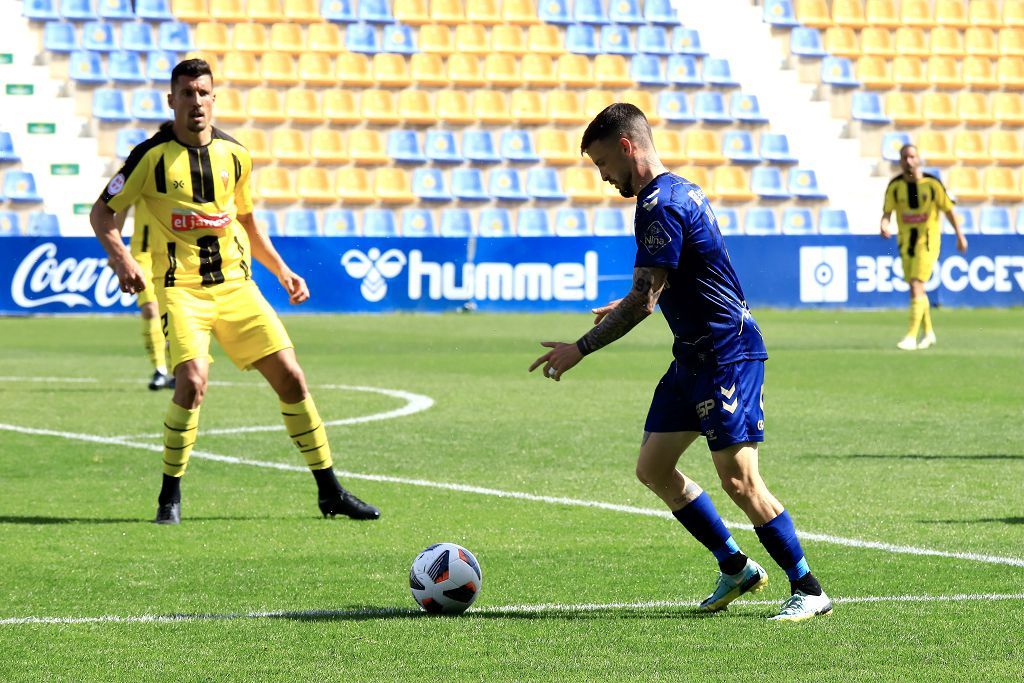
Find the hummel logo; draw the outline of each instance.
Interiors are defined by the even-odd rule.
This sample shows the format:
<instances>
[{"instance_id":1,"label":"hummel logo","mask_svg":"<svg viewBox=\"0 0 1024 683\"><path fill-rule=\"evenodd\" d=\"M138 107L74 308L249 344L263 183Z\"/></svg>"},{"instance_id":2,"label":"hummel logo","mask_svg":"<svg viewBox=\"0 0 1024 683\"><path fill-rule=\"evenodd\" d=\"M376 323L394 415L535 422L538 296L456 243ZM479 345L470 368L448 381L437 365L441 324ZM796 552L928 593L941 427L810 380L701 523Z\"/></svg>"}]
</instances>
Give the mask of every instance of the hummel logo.
<instances>
[{"instance_id":1,"label":"hummel logo","mask_svg":"<svg viewBox=\"0 0 1024 683\"><path fill-rule=\"evenodd\" d=\"M650 211L653 207L657 205L658 201L658 197L656 197L642 204L643 210Z\"/></svg>"},{"instance_id":2,"label":"hummel logo","mask_svg":"<svg viewBox=\"0 0 1024 683\"><path fill-rule=\"evenodd\" d=\"M731 399L735 391L735 382L728 390L723 387L719 387L721 392L726 399Z\"/></svg>"},{"instance_id":3,"label":"hummel logo","mask_svg":"<svg viewBox=\"0 0 1024 683\"><path fill-rule=\"evenodd\" d=\"M723 400L722 408L731 414L735 412L737 408L738 404L738 398L729 403L725 403Z\"/></svg>"}]
</instances>

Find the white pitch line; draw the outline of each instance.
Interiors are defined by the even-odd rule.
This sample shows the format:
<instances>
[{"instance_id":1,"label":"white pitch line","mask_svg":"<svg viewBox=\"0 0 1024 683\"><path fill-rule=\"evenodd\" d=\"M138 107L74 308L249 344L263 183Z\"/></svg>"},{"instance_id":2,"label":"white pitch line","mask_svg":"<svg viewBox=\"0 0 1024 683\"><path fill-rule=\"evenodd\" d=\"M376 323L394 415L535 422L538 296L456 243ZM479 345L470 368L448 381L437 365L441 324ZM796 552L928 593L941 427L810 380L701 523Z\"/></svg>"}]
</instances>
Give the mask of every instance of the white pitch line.
<instances>
[{"instance_id":1,"label":"white pitch line","mask_svg":"<svg viewBox=\"0 0 1024 683\"><path fill-rule=\"evenodd\" d=\"M668 519L674 519L669 511L563 497L548 496L453 483L343 471L337 471L342 478L415 486L551 504L590 508ZM879 542L804 531L797 533L802 540L816 541L850 547L879 550L895 554L938 557L1017 567L1024 567L1024 559L1020 558L976 553L948 551ZM43 436L48 436L132 448L154 452L162 452L162 446L115 438L51 430L30 428L0 423L0 430ZM225 463L285 471L306 472L307 468L301 466L242 458L195 450L191 457ZM727 526L734 529L753 530L753 525L725 520Z\"/></svg>"},{"instance_id":2,"label":"white pitch line","mask_svg":"<svg viewBox=\"0 0 1024 683\"><path fill-rule=\"evenodd\" d=\"M410 608L390 608L386 607L348 610L294 610L212 614L176 614L128 616L108 615L89 617L12 617L0 618L0 626L40 624L149 623L190 622L253 619L331 619L387 617L431 617L424 612ZM466 613L468 617L539 612L568 614L599 611L650 610L669 608L692 608L699 605L699 601L652 601L575 604L546 603L531 605L506 605L472 609ZM833 598L835 604L984 602L1024 600L1024 593L1012 594L976 594L872 596ZM778 600L757 600L734 603L733 608L773 606L780 604Z\"/></svg>"},{"instance_id":3,"label":"white pitch line","mask_svg":"<svg viewBox=\"0 0 1024 683\"><path fill-rule=\"evenodd\" d=\"M0 382L12 382L59 383L96 383L99 381L95 378L54 377L29 377L7 376L0 376Z\"/></svg>"}]
</instances>

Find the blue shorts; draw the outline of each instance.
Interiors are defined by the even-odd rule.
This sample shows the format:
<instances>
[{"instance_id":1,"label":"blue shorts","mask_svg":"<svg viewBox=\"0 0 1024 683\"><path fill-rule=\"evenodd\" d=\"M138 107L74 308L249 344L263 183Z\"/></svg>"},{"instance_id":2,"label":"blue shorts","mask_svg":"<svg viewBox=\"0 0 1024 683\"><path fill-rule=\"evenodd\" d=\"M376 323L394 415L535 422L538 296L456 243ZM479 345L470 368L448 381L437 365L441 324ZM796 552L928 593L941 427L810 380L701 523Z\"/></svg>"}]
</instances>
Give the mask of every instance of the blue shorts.
<instances>
[{"instance_id":1,"label":"blue shorts","mask_svg":"<svg viewBox=\"0 0 1024 683\"><path fill-rule=\"evenodd\" d=\"M646 432L666 432L697 431L705 436L710 450L715 451L743 442L762 442L764 438L764 404L763 400L764 360L750 360L728 364L688 369L674 360L656 388L644 427Z\"/></svg>"}]
</instances>

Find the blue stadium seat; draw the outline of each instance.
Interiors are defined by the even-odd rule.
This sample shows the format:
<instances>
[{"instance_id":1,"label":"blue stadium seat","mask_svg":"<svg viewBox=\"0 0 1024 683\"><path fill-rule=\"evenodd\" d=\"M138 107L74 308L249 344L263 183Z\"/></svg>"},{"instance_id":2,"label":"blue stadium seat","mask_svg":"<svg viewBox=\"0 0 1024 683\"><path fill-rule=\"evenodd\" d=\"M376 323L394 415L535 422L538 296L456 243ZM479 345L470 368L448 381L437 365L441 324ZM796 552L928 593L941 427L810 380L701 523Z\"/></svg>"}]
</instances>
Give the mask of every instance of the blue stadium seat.
<instances>
[{"instance_id":1,"label":"blue stadium seat","mask_svg":"<svg viewBox=\"0 0 1024 683\"><path fill-rule=\"evenodd\" d=\"M403 237L411 238L418 237L435 237L439 235L432 212L426 209L415 208L403 210L401 216L401 233Z\"/></svg>"},{"instance_id":2,"label":"blue stadium seat","mask_svg":"<svg viewBox=\"0 0 1024 683\"><path fill-rule=\"evenodd\" d=\"M804 235L815 234L814 218L810 209L805 207L790 207L785 209L783 213L782 228L783 234L796 235Z\"/></svg>"},{"instance_id":3,"label":"blue stadium seat","mask_svg":"<svg viewBox=\"0 0 1024 683\"><path fill-rule=\"evenodd\" d=\"M132 118L127 109L124 93L121 89L107 88L99 88L93 94L93 104L92 113L95 118L101 121L114 122L128 121Z\"/></svg>"},{"instance_id":4,"label":"blue stadium seat","mask_svg":"<svg viewBox=\"0 0 1024 683\"><path fill-rule=\"evenodd\" d=\"M827 195L823 192L818 184L817 177L815 171L811 169L799 168L793 168L789 174L789 185L788 187L790 194L799 199L827 199Z\"/></svg>"},{"instance_id":5,"label":"blue stadium seat","mask_svg":"<svg viewBox=\"0 0 1024 683\"><path fill-rule=\"evenodd\" d=\"M269 235L273 237L282 236L282 232L278 222L277 215L272 211L257 209L253 211L254 221Z\"/></svg>"},{"instance_id":6,"label":"blue stadium seat","mask_svg":"<svg viewBox=\"0 0 1024 683\"><path fill-rule=\"evenodd\" d=\"M780 234L779 227L774 209L759 207L753 207L746 210L744 218L743 233L749 235L775 235Z\"/></svg>"},{"instance_id":7,"label":"blue stadium seat","mask_svg":"<svg viewBox=\"0 0 1024 683\"><path fill-rule=\"evenodd\" d=\"M24 0L23 9L23 16L31 20L38 21L53 21L60 18L57 8L57 0Z\"/></svg>"},{"instance_id":8,"label":"blue stadium seat","mask_svg":"<svg viewBox=\"0 0 1024 683\"><path fill-rule=\"evenodd\" d=\"M173 68L178 62L178 58L175 53L161 50L155 50L147 53L147 60L146 75L147 79L157 82L169 82Z\"/></svg>"},{"instance_id":9,"label":"blue stadium seat","mask_svg":"<svg viewBox=\"0 0 1024 683\"><path fill-rule=\"evenodd\" d=\"M632 227L627 221L622 209L605 207L596 209L594 216L594 234L597 236L623 236L632 234Z\"/></svg>"},{"instance_id":10,"label":"blue stadium seat","mask_svg":"<svg viewBox=\"0 0 1024 683\"><path fill-rule=\"evenodd\" d=\"M385 25L383 34L382 49L383 52L411 55L417 52L416 36L414 30L409 26L398 24Z\"/></svg>"},{"instance_id":11,"label":"blue stadium seat","mask_svg":"<svg viewBox=\"0 0 1024 683\"><path fill-rule=\"evenodd\" d=\"M629 56L636 54L632 36L628 26L620 25L610 25L602 27L601 31L600 52L608 54L615 54Z\"/></svg>"},{"instance_id":12,"label":"blue stadium seat","mask_svg":"<svg viewBox=\"0 0 1024 683\"><path fill-rule=\"evenodd\" d=\"M705 82L709 85L724 87L738 87L740 83L733 78L730 65L727 59L723 58L709 58L703 59L703 77Z\"/></svg>"},{"instance_id":13,"label":"blue stadium seat","mask_svg":"<svg viewBox=\"0 0 1024 683\"><path fill-rule=\"evenodd\" d=\"M761 110L759 100L756 95L735 92L731 96L731 103L730 110L732 117L738 121L746 123L766 123L770 120Z\"/></svg>"},{"instance_id":14,"label":"blue stadium seat","mask_svg":"<svg viewBox=\"0 0 1024 683\"><path fill-rule=\"evenodd\" d=\"M760 136L760 155L762 159L770 163L783 164L797 163L798 159L791 152L788 138L785 134L771 133L762 133Z\"/></svg>"},{"instance_id":15,"label":"blue stadium seat","mask_svg":"<svg viewBox=\"0 0 1024 683\"><path fill-rule=\"evenodd\" d=\"M12 211L0 211L0 237L17 236L21 234L19 213Z\"/></svg>"},{"instance_id":16,"label":"blue stadium seat","mask_svg":"<svg viewBox=\"0 0 1024 683\"><path fill-rule=\"evenodd\" d=\"M63 18L73 21L90 21L95 20L97 16L92 7L92 0L61 0L60 5L60 13Z\"/></svg>"},{"instance_id":17,"label":"blue stadium seat","mask_svg":"<svg viewBox=\"0 0 1024 683\"><path fill-rule=\"evenodd\" d=\"M377 30L372 24L360 24L349 25L345 31L345 44L348 51L356 53L374 54L380 51L380 46L378 41Z\"/></svg>"},{"instance_id":18,"label":"blue stadium seat","mask_svg":"<svg viewBox=\"0 0 1024 683\"><path fill-rule=\"evenodd\" d=\"M388 137L387 154L393 160L400 163L422 164L426 162L426 157L420 146L419 138L415 130L390 130Z\"/></svg>"},{"instance_id":19,"label":"blue stadium seat","mask_svg":"<svg viewBox=\"0 0 1024 683\"><path fill-rule=\"evenodd\" d=\"M82 49L103 52L110 52L117 49L113 28L111 24L104 22L89 22L84 25L82 31Z\"/></svg>"},{"instance_id":20,"label":"blue stadium seat","mask_svg":"<svg viewBox=\"0 0 1024 683\"><path fill-rule=\"evenodd\" d=\"M669 42L668 34L665 27L661 26L652 26L646 25L640 26L637 30L637 45L639 53L658 55L667 55L672 54L672 47Z\"/></svg>"},{"instance_id":21,"label":"blue stadium seat","mask_svg":"<svg viewBox=\"0 0 1024 683\"><path fill-rule=\"evenodd\" d=\"M682 122L687 123L696 121L696 117L693 113L688 99L684 93L676 91L671 91L667 90L660 92L658 100L658 114L664 119L669 122L678 123Z\"/></svg>"},{"instance_id":22,"label":"blue stadium seat","mask_svg":"<svg viewBox=\"0 0 1024 683\"><path fill-rule=\"evenodd\" d=\"M781 172L778 168L770 166L764 167L754 167L751 171L751 190L760 197L764 199L788 199L791 195L787 192L783 183Z\"/></svg>"},{"instance_id":23,"label":"blue stadium seat","mask_svg":"<svg viewBox=\"0 0 1024 683\"><path fill-rule=\"evenodd\" d=\"M763 8L763 18L765 22L771 25L779 27L798 27L800 24L796 17L794 9L791 0L765 0Z\"/></svg>"},{"instance_id":24,"label":"blue stadium seat","mask_svg":"<svg viewBox=\"0 0 1024 683\"><path fill-rule=\"evenodd\" d=\"M609 19L613 23L632 25L640 25L645 23L638 0L609 0Z\"/></svg>"},{"instance_id":25,"label":"blue stadium seat","mask_svg":"<svg viewBox=\"0 0 1024 683\"><path fill-rule=\"evenodd\" d=\"M647 23L652 24L659 24L675 26L680 24L680 19L670 0L645 0L644 5L644 17Z\"/></svg>"},{"instance_id":26,"label":"blue stadium seat","mask_svg":"<svg viewBox=\"0 0 1024 683\"><path fill-rule=\"evenodd\" d=\"M697 60L693 55L671 55L668 61L668 76L669 82L673 85L703 87L705 84L704 80L698 71Z\"/></svg>"},{"instance_id":27,"label":"blue stadium seat","mask_svg":"<svg viewBox=\"0 0 1024 683\"><path fill-rule=\"evenodd\" d=\"M451 237L458 238L471 236L476 234L472 215L470 211L466 209L446 209L441 213L440 235L443 237Z\"/></svg>"},{"instance_id":28,"label":"blue stadium seat","mask_svg":"<svg viewBox=\"0 0 1024 683\"><path fill-rule=\"evenodd\" d=\"M1016 227L1016 232L1019 234L1024 234L1024 209L1019 208L1017 212Z\"/></svg>"},{"instance_id":29,"label":"blue stadium seat","mask_svg":"<svg viewBox=\"0 0 1024 683\"><path fill-rule=\"evenodd\" d=\"M98 52L80 50L71 53L68 72L70 79L78 83L96 84L101 83L106 83L108 79L102 57Z\"/></svg>"},{"instance_id":30,"label":"blue stadium seat","mask_svg":"<svg viewBox=\"0 0 1024 683\"><path fill-rule=\"evenodd\" d=\"M292 237L311 237L319 235L318 221L316 211L309 209L291 209L286 212L285 218L284 235Z\"/></svg>"},{"instance_id":31,"label":"blue stadium seat","mask_svg":"<svg viewBox=\"0 0 1024 683\"><path fill-rule=\"evenodd\" d=\"M366 209L363 215L363 227L362 234L366 237L374 237L385 238L398 236L398 232L393 211L388 209Z\"/></svg>"},{"instance_id":32,"label":"blue stadium seat","mask_svg":"<svg viewBox=\"0 0 1024 683\"><path fill-rule=\"evenodd\" d=\"M509 209L489 207L481 210L479 218L478 231L479 235L485 237L513 237L514 233Z\"/></svg>"},{"instance_id":33,"label":"blue stadium seat","mask_svg":"<svg viewBox=\"0 0 1024 683\"><path fill-rule=\"evenodd\" d=\"M712 123L733 123L733 118L726 110L723 95L718 91L710 90L697 92L694 97L694 112L697 118L702 121Z\"/></svg>"},{"instance_id":34,"label":"blue stadium seat","mask_svg":"<svg viewBox=\"0 0 1024 683\"><path fill-rule=\"evenodd\" d=\"M520 237L542 237L553 236L554 232L551 225L548 217L548 213L545 209L537 208L523 208L518 210L517 217L516 235Z\"/></svg>"},{"instance_id":35,"label":"blue stadium seat","mask_svg":"<svg viewBox=\"0 0 1024 683\"><path fill-rule=\"evenodd\" d=\"M975 222L975 213L973 209L965 207L957 206L954 210L962 231L966 234L978 234L980 231L979 223ZM942 232L945 234L953 234L954 232L947 219L943 216L942 221Z\"/></svg>"},{"instance_id":36,"label":"blue stadium seat","mask_svg":"<svg viewBox=\"0 0 1024 683\"><path fill-rule=\"evenodd\" d=\"M143 71L141 60L138 52L118 51L110 54L108 61L110 79L116 83L140 83L148 81Z\"/></svg>"},{"instance_id":37,"label":"blue stadium seat","mask_svg":"<svg viewBox=\"0 0 1024 683\"><path fill-rule=\"evenodd\" d=\"M343 237L358 236L358 230L354 211L350 209L333 209L325 212L324 219L324 235L332 237Z\"/></svg>"},{"instance_id":38,"label":"blue stadium seat","mask_svg":"<svg viewBox=\"0 0 1024 683\"><path fill-rule=\"evenodd\" d=\"M668 80L664 71L660 57L652 55L643 55L639 54L632 57L631 72L632 77L639 85L654 86L668 86Z\"/></svg>"},{"instance_id":39,"label":"blue stadium seat","mask_svg":"<svg viewBox=\"0 0 1024 683\"><path fill-rule=\"evenodd\" d=\"M322 0L321 5L321 13L325 19L332 22L345 23L355 23L358 19L353 0Z\"/></svg>"},{"instance_id":40,"label":"blue stadium seat","mask_svg":"<svg viewBox=\"0 0 1024 683\"><path fill-rule=\"evenodd\" d=\"M885 124L891 123L891 119L885 114L883 103L880 95L877 93L859 90L855 90L852 95L852 111L851 115L853 119L868 123Z\"/></svg>"},{"instance_id":41,"label":"blue stadium seat","mask_svg":"<svg viewBox=\"0 0 1024 683\"><path fill-rule=\"evenodd\" d=\"M1013 234L1014 230L1009 209L1003 206L984 206L980 208L979 221L979 231L983 234L992 234L996 235Z\"/></svg>"},{"instance_id":42,"label":"blue stadium seat","mask_svg":"<svg viewBox=\"0 0 1024 683\"><path fill-rule=\"evenodd\" d=\"M452 201L452 196L446 188L444 175L440 169L434 168L418 168L413 171L412 186L413 194L422 201L441 202Z\"/></svg>"},{"instance_id":43,"label":"blue stadium seat","mask_svg":"<svg viewBox=\"0 0 1024 683\"><path fill-rule=\"evenodd\" d=\"M582 208L559 208L555 217L554 233L559 236L568 237L587 236L591 234L587 214Z\"/></svg>"},{"instance_id":44,"label":"blue stadium seat","mask_svg":"<svg viewBox=\"0 0 1024 683\"><path fill-rule=\"evenodd\" d=\"M140 128L121 128L117 130L116 139L115 153L119 159L126 159L134 147L148 138L147 130Z\"/></svg>"},{"instance_id":45,"label":"blue stadium seat","mask_svg":"<svg viewBox=\"0 0 1024 683\"><path fill-rule=\"evenodd\" d=\"M482 170L474 168L457 168L452 171L451 180L451 190L454 197L462 201L485 201L490 199L490 195L485 191Z\"/></svg>"},{"instance_id":46,"label":"blue stadium seat","mask_svg":"<svg viewBox=\"0 0 1024 683\"><path fill-rule=\"evenodd\" d=\"M98 9L99 18L121 21L133 21L136 17L133 7L133 0L99 0Z\"/></svg>"},{"instance_id":47,"label":"blue stadium seat","mask_svg":"<svg viewBox=\"0 0 1024 683\"><path fill-rule=\"evenodd\" d=\"M707 55L707 51L703 48L701 38L699 32L695 29L682 26L676 26L673 30L671 41L671 52L678 54L685 54L697 56L703 56Z\"/></svg>"},{"instance_id":48,"label":"blue stadium seat","mask_svg":"<svg viewBox=\"0 0 1024 683\"><path fill-rule=\"evenodd\" d=\"M37 203L42 201L42 197L38 194L34 177L31 172L15 170L5 172L3 179L2 194L9 202L20 203Z\"/></svg>"},{"instance_id":49,"label":"blue stadium seat","mask_svg":"<svg viewBox=\"0 0 1024 683\"><path fill-rule=\"evenodd\" d=\"M42 211L35 211L29 214L26 227L26 234L30 236L45 237L55 237L61 234L58 216L55 214Z\"/></svg>"},{"instance_id":50,"label":"blue stadium seat","mask_svg":"<svg viewBox=\"0 0 1024 683\"><path fill-rule=\"evenodd\" d=\"M739 219L739 215L737 210L733 208L723 207L719 207L714 210L714 212L720 232L725 236L742 234Z\"/></svg>"},{"instance_id":51,"label":"blue stadium seat","mask_svg":"<svg viewBox=\"0 0 1024 683\"><path fill-rule=\"evenodd\" d=\"M536 152L532 136L528 130L507 130L502 133L501 142L501 156L506 160L512 162L536 162L540 160Z\"/></svg>"},{"instance_id":52,"label":"blue stadium seat","mask_svg":"<svg viewBox=\"0 0 1024 683\"><path fill-rule=\"evenodd\" d=\"M151 24L142 22L135 22L122 25L121 30L121 43L122 49L140 52L148 52L156 49L157 45Z\"/></svg>"},{"instance_id":53,"label":"blue stadium seat","mask_svg":"<svg viewBox=\"0 0 1024 683\"><path fill-rule=\"evenodd\" d=\"M731 130L724 132L722 139L722 152L726 158L735 163L761 163L761 158L755 148L752 134L745 130Z\"/></svg>"},{"instance_id":54,"label":"blue stadium seat","mask_svg":"<svg viewBox=\"0 0 1024 683\"><path fill-rule=\"evenodd\" d=\"M910 134L901 132L886 132L883 136L881 154L884 160L895 163L900 161L900 150L902 146L911 143L911 138Z\"/></svg>"},{"instance_id":55,"label":"blue stadium seat","mask_svg":"<svg viewBox=\"0 0 1024 683\"><path fill-rule=\"evenodd\" d=\"M165 94L161 90L144 88L135 90L132 94L131 114L133 118L143 121L160 122L173 119L173 114L167 105Z\"/></svg>"},{"instance_id":56,"label":"blue stadium seat","mask_svg":"<svg viewBox=\"0 0 1024 683\"><path fill-rule=\"evenodd\" d=\"M193 49L192 41L188 25L182 22L163 22L159 28L159 38L158 43L159 49L174 52L187 52Z\"/></svg>"},{"instance_id":57,"label":"blue stadium seat","mask_svg":"<svg viewBox=\"0 0 1024 683\"><path fill-rule=\"evenodd\" d=\"M601 54L601 49L598 43L597 31L594 26L583 24L572 24L567 27L565 37L565 47L568 52L579 54L592 55Z\"/></svg>"},{"instance_id":58,"label":"blue stadium seat","mask_svg":"<svg viewBox=\"0 0 1024 683\"><path fill-rule=\"evenodd\" d=\"M822 208L819 213L819 232L822 234L828 234L832 235L841 234L848 234L850 230L849 220L846 211L842 209L826 208Z\"/></svg>"},{"instance_id":59,"label":"blue stadium seat","mask_svg":"<svg viewBox=\"0 0 1024 683\"><path fill-rule=\"evenodd\" d=\"M513 169L505 168L496 168L489 173L488 194L496 199L506 201L526 201L530 198L525 192L519 172Z\"/></svg>"},{"instance_id":60,"label":"blue stadium seat","mask_svg":"<svg viewBox=\"0 0 1024 683\"><path fill-rule=\"evenodd\" d=\"M74 25L68 22L54 21L50 21L44 25L44 47L46 51L64 53L71 52L77 49L77 39Z\"/></svg>"},{"instance_id":61,"label":"blue stadium seat","mask_svg":"<svg viewBox=\"0 0 1024 683\"><path fill-rule=\"evenodd\" d=\"M439 130L431 129L426 132L424 152L427 159L436 163L463 163L464 157L459 153L454 133L450 130Z\"/></svg>"},{"instance_id":62,"label":"blue stadium seat","mask_svg":"<svg viewBox=\"0 0 1024 683\"><path fill-rule=\"evenodd\" d=\"M389 0L359 0L358 5L358 13L360 21L374 23L382 23L389 24L394 22L394 18L392 12Z\"/></svg>"},{"instance_id":63,"label":"blue stadium seat","mask_svg":"<svg viewBox=\"0 0 1024 683\"><path fill-rule=\"evenodd\" d=\"M821 69L821 82L835 87L846 88L860 87L860 84L855 75L852 63L849 59L842 57L827 56L822 60Z\"/></svg>"},{"instance_id":64,"label":"blue stadium seat","mask_svg":"<svg viewBox=\"0 0 1024 683\"><path fill-rule=\"evenodd\" d=\"M824 48L820 31L815 28L798 26L793 29L790 35L790 50L792 54L800 57L819 58L825 57L829 54Z\"/></svg>"},{"instance_id":65,"label":"blue stadium seat","mask_svg":"<svg viewBox=\"0 0 1024 683\"><path fill-rule=\"evenodd\" d=\"M538 3L538 16L542 23L561 25L573 24L573 20L569 13L567 0L540 0Z\"/></svg>"},{"instance_id":66,"label":"blue stadium seat","mask_svg":"<svg viewBox=\"0 0 1024 683\"><path fill-rule=\"evenodd\" d=\"M573 18L575 22L579 23L596 24L601 25L610 23L607 12L604 6L603 0L574 0Z\"/></svg>"},{"instance_id":67,"label":"blue stadium seat","mask_svg":"<svg viewBox=\"0 0 1024 683\"><path fill-rule=\"evenodd\" d=\"M135 7L137 16L141 19L152 21L170 21L175 18L171 10L170 0L136 0Z\"/></svg>"},{"instance_id":68,"label":"blue stadium seat","mask_svg":"<svg viewBox=\"0 0 1024 683\"><path fill-rule=\"evenodd\" d=\"M526 193L535 200L552 201L560 201L566 199L566 195L562 189L558 173L554 168L546 167L533 167L527 171Z\"/></svg>"},{"instance_id":69,"label":"blue stadium seat","mask_svg":"<svg viewBox=\"0 0 1024 683\"><path fill-rule=\"evenodd\" d=\"M6 131L0 131L0 163L15 163L21 160L14 147L12 137L10 133Z\"/></svg>"},{"instance_id":70,"label":"blue stadium seat","mask_svg":"<svg viewBox=\"0 0 1024 683\"><path fill-rule=\"evenodd\" d=\"M477 163L500 163L503 157L498 153L492 131L486 130L465 130L462 135L462 146L464 159Z\"/></svg>"}]
</instances>

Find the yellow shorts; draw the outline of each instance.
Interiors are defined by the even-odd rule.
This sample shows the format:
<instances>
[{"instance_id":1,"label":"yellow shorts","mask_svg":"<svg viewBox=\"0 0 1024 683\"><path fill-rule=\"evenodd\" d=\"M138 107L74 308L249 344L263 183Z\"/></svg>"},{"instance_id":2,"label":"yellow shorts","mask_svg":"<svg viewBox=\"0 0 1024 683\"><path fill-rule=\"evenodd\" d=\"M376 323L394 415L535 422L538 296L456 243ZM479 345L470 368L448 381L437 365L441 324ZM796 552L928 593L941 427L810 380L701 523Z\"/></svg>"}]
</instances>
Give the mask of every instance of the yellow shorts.
<instances>
[{"instance_id":1,"label":"yellow shorts","mask_svg":"<svg viewBox=\"0 0 1024 683\"><path fill-rule=\"evenodd\" d=\"M183 362L199 358L209 358L210 337L212 333L233 362L242 370L250 369L253 363L273 353L294 347L281 321L252 280L242 280L206 287L157 287L156 292L162 314L163 330L169 346L169 365L172 370Z\"/></svg>"},{"instance_id":2,"label":"yellow shorts","mask_svg":"<svg viewBox=\"0 0 1024 683\"><path fill-rule=\"evenodd\" d=\"M930 230L915 228L901 230L898 237L904 277L905 281L909 282L914 279L926 282L930 279L933 268L938 259L941 236L938 230Z\"/></svg>"},{"instance_id":3,"label":"yellow shorts","mask_svg":"<svg viewBox=\"0 0 1024 683\"><path fill-rule=\"evenodd\" d=\"M143 305L150 303L157 303L156 295L154 290L152 266L152 255L148 252L141 252L133 255L143 272L144 279L146 283L146 288L137 294L137 305L140 309Z\"/></svg>"}]
</instances>

